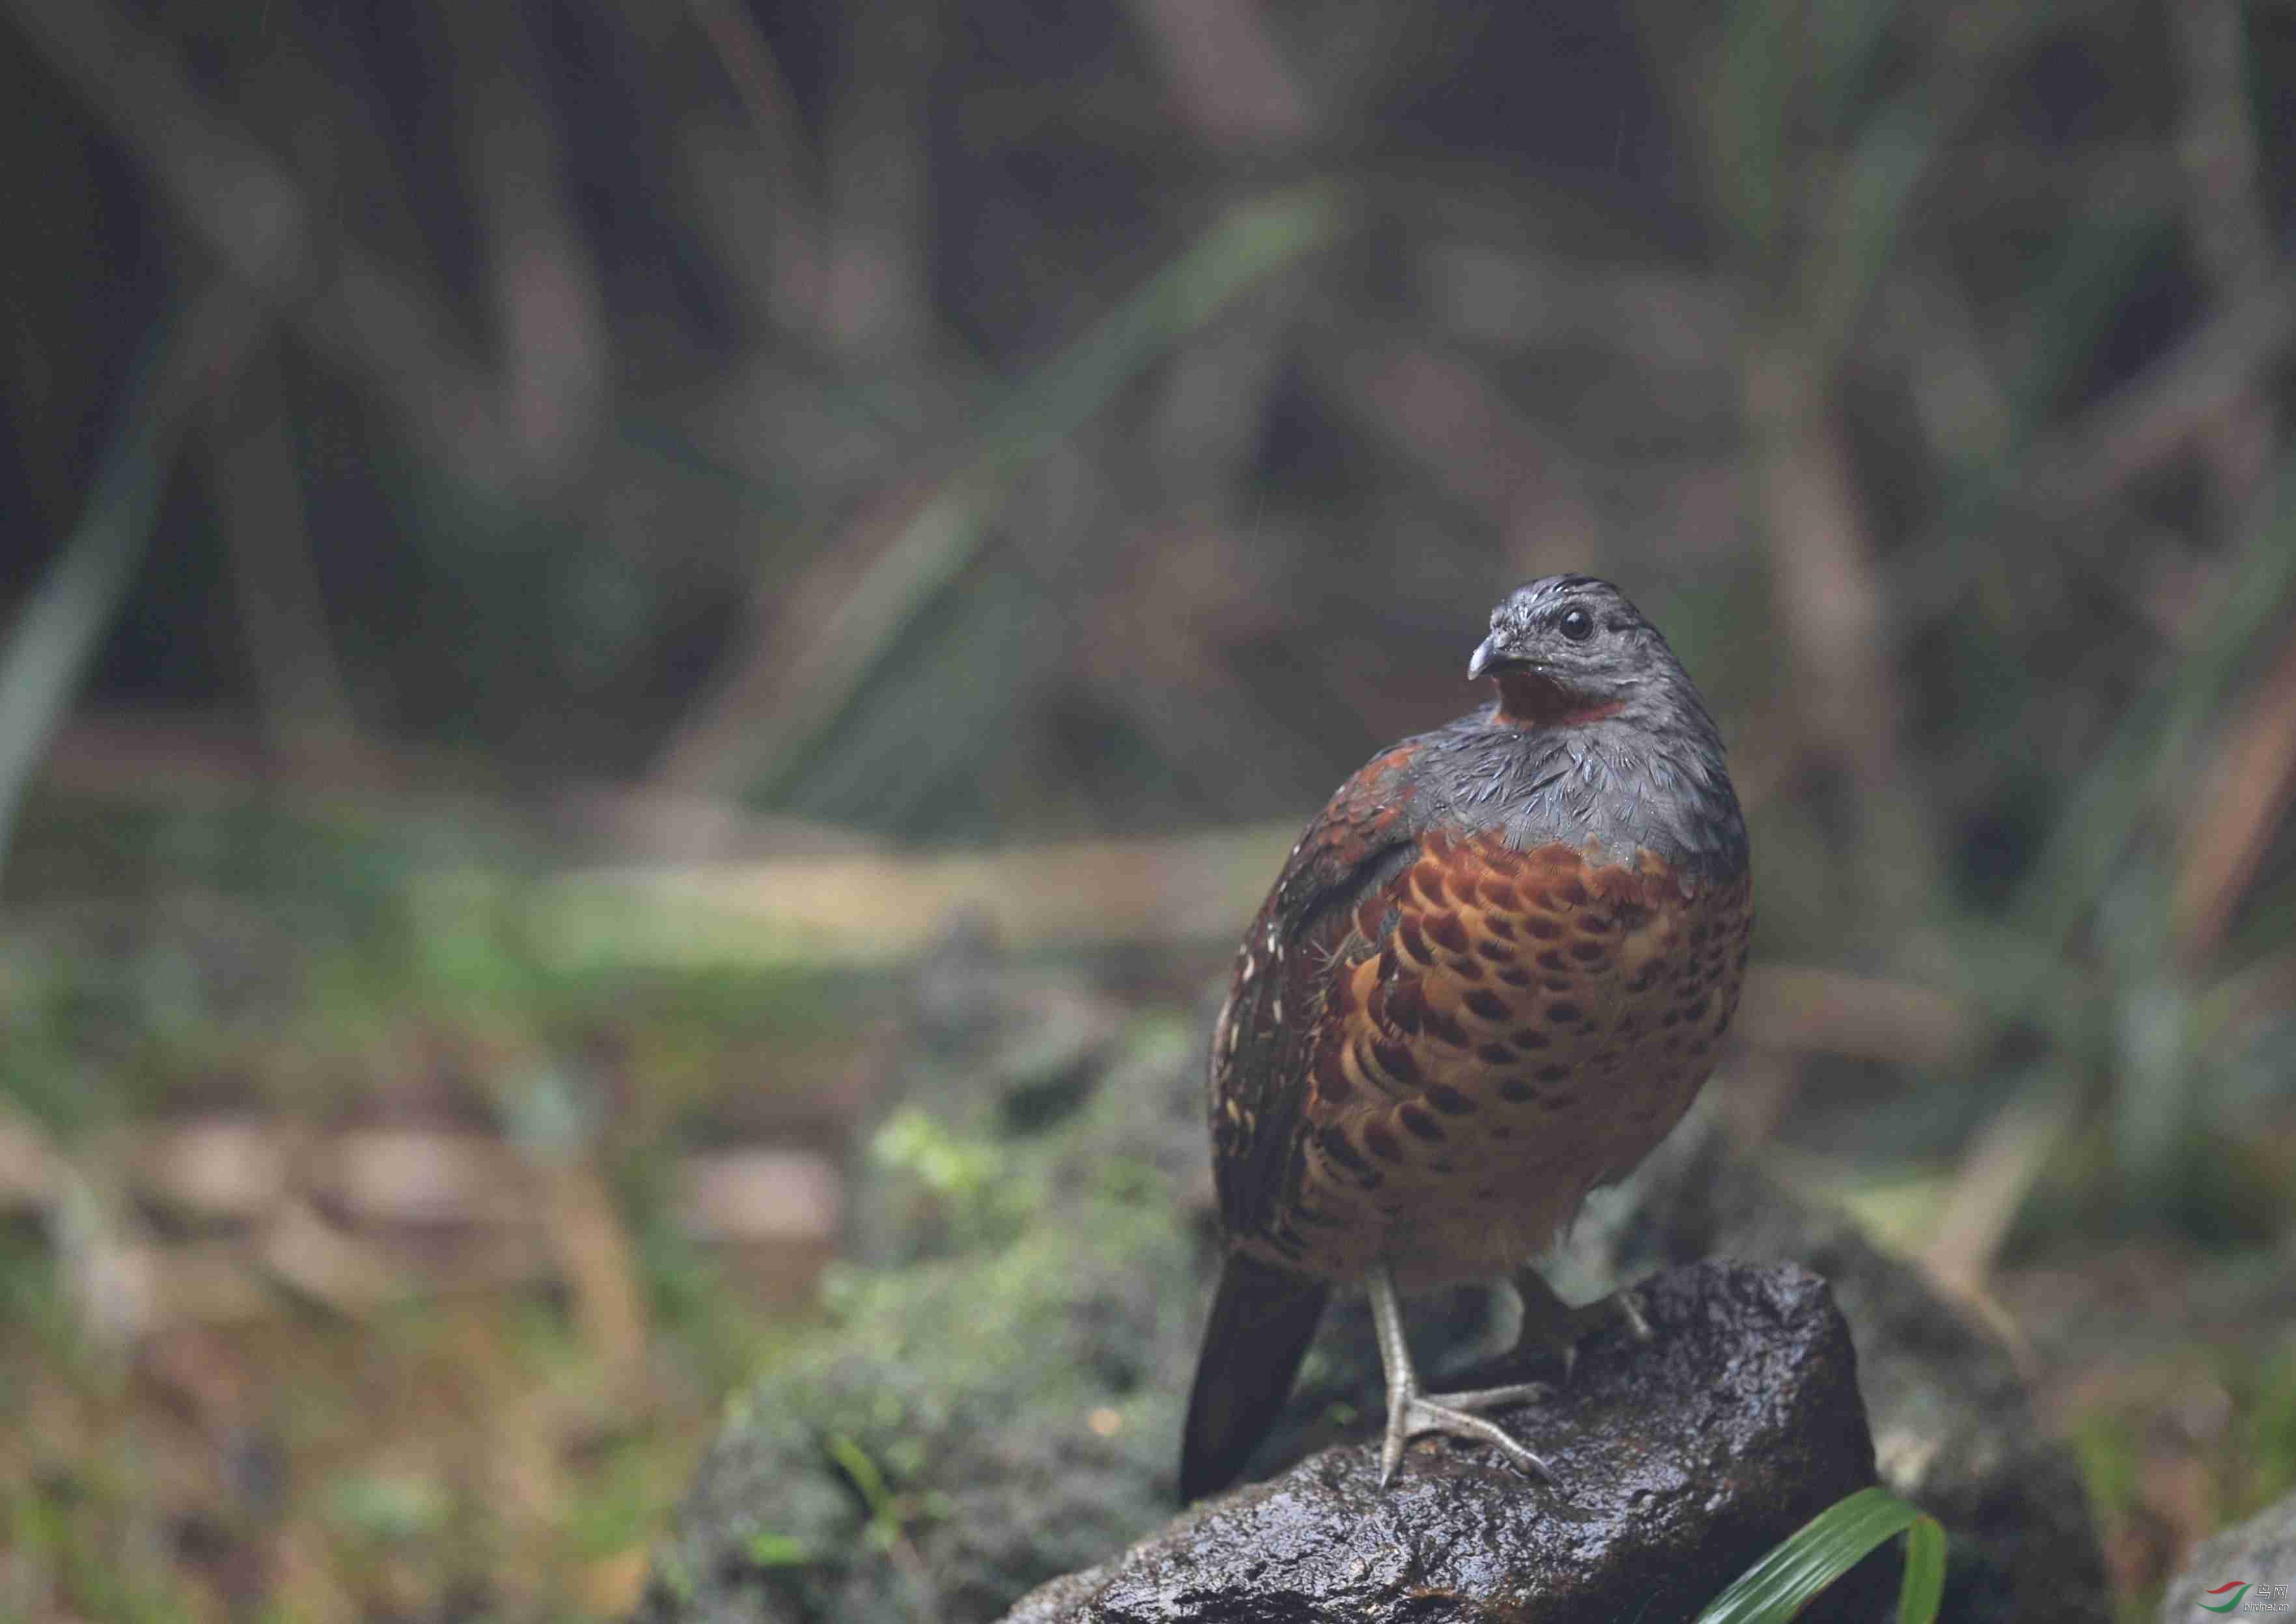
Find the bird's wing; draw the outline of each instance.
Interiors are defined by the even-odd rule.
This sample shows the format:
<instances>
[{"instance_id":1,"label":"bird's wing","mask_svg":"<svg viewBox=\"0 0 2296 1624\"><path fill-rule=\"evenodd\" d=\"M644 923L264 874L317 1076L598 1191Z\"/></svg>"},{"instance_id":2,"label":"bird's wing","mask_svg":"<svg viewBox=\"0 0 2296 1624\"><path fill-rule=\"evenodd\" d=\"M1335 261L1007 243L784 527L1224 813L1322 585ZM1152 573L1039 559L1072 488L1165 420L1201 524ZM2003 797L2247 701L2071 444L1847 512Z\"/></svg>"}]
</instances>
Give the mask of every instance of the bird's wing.
<instances>
[{"instance_id":1,"label":"bird's wing","mask_svg":"<svg viewBox=\"0 0 2296 1624\"><path fill-rule=\"evenodd\" d=\"M1306 1076L1334 962L1373 950L1356 913L1410 862L1418 848L1408 767L1418 747L1414 740L1377 757L1344 783L1307 830L1238 949L1229 995L1214 1029L1210 1073L1210 1102L1215 1168L1223 1221L1231 1236L1262 1233L1293 1169Z\"/></svg>"}]
</instances>

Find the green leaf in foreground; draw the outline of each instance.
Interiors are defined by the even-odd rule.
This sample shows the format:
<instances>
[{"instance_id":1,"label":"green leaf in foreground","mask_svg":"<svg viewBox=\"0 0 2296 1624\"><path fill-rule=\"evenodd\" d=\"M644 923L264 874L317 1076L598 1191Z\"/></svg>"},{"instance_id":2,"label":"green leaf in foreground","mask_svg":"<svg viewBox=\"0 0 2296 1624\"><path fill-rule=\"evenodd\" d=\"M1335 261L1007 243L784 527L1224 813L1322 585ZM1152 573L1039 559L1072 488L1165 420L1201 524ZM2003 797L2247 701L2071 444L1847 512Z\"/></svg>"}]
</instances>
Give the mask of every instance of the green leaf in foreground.
<instances>
[{"instance_id":1,"label":"green leaf in foreground","mask_svg":"<svg viewBox=\"0 0 2296 1624\"><path fill-rule=\"evenodd\" d=\"M1941 1526L1917 1508L1876 1486L1851 1494L1811 1520L1753 1565L1699 1615L1696 1624L1775 1624L1791 1617L1884 1541L1901 1532L1906 1536L1906 1555L1897 1613L1898 1624L1931 1624L1938 1615L1943 1587L1946 1542Z\"/></svg>"}]
</instances>

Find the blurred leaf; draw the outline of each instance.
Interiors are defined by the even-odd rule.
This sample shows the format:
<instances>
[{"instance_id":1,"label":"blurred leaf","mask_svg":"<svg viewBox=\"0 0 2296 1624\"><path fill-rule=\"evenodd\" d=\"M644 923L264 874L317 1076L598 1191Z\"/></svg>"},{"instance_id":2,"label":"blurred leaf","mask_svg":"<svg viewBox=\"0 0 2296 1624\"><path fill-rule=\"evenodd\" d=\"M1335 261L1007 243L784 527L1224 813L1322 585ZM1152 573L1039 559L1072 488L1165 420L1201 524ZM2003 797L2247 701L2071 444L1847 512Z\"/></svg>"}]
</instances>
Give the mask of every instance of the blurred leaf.
<instances>
[{"instance_id":1,"label":"blurred leaf","mask_svg":"<svg viewBox=\"0 0 2296 1624\"><path fill-rule=\"evenodd\" d=\"M1816 58L1810 76L1826 128L1839 130L1858 97L1867 88L1888 41L1889 28L1898 9L1898 0L1813 0L1804 12Z\"/></svg>"},{"instance_id":2,"label":"blurred leaf","mask_svg":"<svg viewBox=\"0 0 2296 1624\"><path fill-rule=\"evenodd\" d=\"M75 698L84 673L122 601L146 549L160 504L163 472L155 398L156 357L167 350L165 328L150 343L125 393L122 420L97 474L81 520L0 643L0 864L4 864L19 804L54 728Z\"/></svg>"},{"instance_id":3,"label":"blurred leaf","mask_svg":"<svg viewBox=\"0 0 2296 1624\"><path fill-rule=\"evenodd\" d=\"M2186 1144L2196 1117L2192 1083L2194 1021L2192 999L2185 988L2172 983L2154 982L2128 988L2119 999L2120 1085L2114 1122L2116 1155L2136 1189L2158 1192L2169 1181L2177 1154Z\"/></svg>"},{"instance_id":4,"label":"blurred leaf","mask_svg":"<svg viewBox=\"0 0 2296 1624\"><path fill-rule=\"evenodd\" d=\"M2185 653L2130 709L2085 779L2022 888L2014 912L2040 943L2060 942L2093 905L2148 808L2155 780L2213 709L2260 633L2283 622L2296 592L2296 458L2284 465L2275 501L2225 578Z\"/></svg>"},{"instance_id":5,"label":"blurred leaf","mask_svg":"<svg viewBox=\"0 0 2296 1624\"><path fill-rule=\"evenodd\" d=\"M1789 57L1800 37L1797 0L1738 0L1729 8L1715 68L1708 85L1708 118L1712 135L1710 182L1743 249L1758 258L1766 258L1777 243L1789 193L1786 175L1787 132L1792 111L1793 63Z\"/></svg>"},{"instance_id":6,"label":"blurred leaf","mask_svg":"<svg viewBox=\"0 0 2296 1624\"><path fill-rule=\"evenodd\" d=\"M2078 220L2047 242L2033 245L2034 276L2019 305L2031 316L2033 344L2029 365L2013 383L2018 422L2038 426L2048 421L2093 360L2112 324L2122 316L2143 275L2178 250L2173 223L2162 216L2133 210Z\"/></svg>"},{"instance_id":7,"label":"blurred leaf","mask_svg":"<svg viewBox=\"0 0 2296 1624\"><path fill-rule=\"evenodd\" d=\"M1816 375L1829 375L1838 362L1873 291L1890 266L1904 228L1915 186L1928 168L1935 143L1931 119L1909 107L1898 107L1878 113L1859 134L1836 176L1803 270L1800 344L1806 362Z\"/></svg>"},{"instance_id":8,"label":"blurred leaf","mask_svg":"<svg viewBox=\"0 0 2296 1624\"><path fill-rule=\"evenodd\" d=\"M1964 461L1949 469L1940 496L1939 533L1929 545L1909 549L1894 595L1917 618L1927 609L1957 602L1982 573L1999 571L2007 561L1997 529L2020 498L2046 480L2045 447L2063 399L2097 355L2144 280L2177 250L2175 234L2168 220L2145 214L2124 214L2077 221L2032 250L2033 275L2015 306L2030 316L2024 364L2003 378L2008 439L1998 457Z\"/></svg>"},{"instance_id":9,"label":"blurred leaf","mask_svg":"<svg viewBox=\"0 0 2296 1624\"><path fill-rule=\"evenodd\" d=\"M1006 808L982 796L984 767L994 768L996 742L1008 735L1014 708L1053 671L1062 641L1043 631L1058 612L1037 585L1018 570L985 566L939 593L901 642L901 657L884 661L855 694L834 730L820 738L804 757L788 762L788 789L776 808L814 821L917 839L992 838L1007 824Z\"/></svg>"},{"instance_id":10,"label":"blurred leaf","mask_svg":"<svg viewBox=\"0 0 2296 1624\"><path fill-rule=\"evenodd\" d=\"M2250 1422L2245 1465L2247 1480L2237 1486L2238 1498L2232 1510L2235 1516L2265 1507L2289 1492L2296 1483L2296 1357L2286 1357L2296 1349L2286 1345L2295 1341L2284 1333L2277 1357L2269 1352L2261 1357L2259 1386L2248 1407Z\"/></svg>"},{"instance_id":11,"label":"blurred leaf","mask_svg":"<svg viewBox=\"0 0 2296 1624\"><path fill-rule=\"evenodd\" d=\"M987 435L993 455L1031 456L1070 434L1121 386L1177 341L1207 324L1249 289L1338 238L1350 221L1347 193L1336 182L1320 180L1232 206L1207 232L1099 322L1092 331L1015 388Z\"/></svg>"},{"instance_id":12,"label":"blurred leaf","mask_svg":"<svg viewBox=\"0 0 2296 1624\"><path fill-rule=\"evenodd\" d=\"M827 1439L824 1448L862 1498L868 1513L867 1538L881 1546L890 1546L901 1537L899 1509L882 1470L866 1451L850 1436L840 1432Z\"/></svg>"},{"instance_id":13,"label":"blurred leaf","mask_svg":"<svg viewBox=\"0 0 2296 1624\"><path fill-rule=\"evenodd\" d=\"M330 1518L349 1531L381 1543L405 1543L434 1532L444 1525L453 1508L439 1485L427 1476L403 1472L378 1472L356 1474L336 1481L329 1494Z\"/></svg>"},{"instance_id":14,"label":"blurred leaf","mask_svg":"<svg viewBox=\"0 0 2296 1624\"><path fill-rule=\"evenodd\" d=\"M615 431L623 444L659 457L666 465L730 492L760 517L784 521L795 521L805 511L801 494L787 481L768 479L729 463L706 450L681 428L655 417L628 411L615 419ZM822 398L832 407L851 398L851 391L825 390Z\"/></svg>"},{"instance_id":15,"label":"blurred leaf","mask_svg":"<svg viewBox=\"0 0 2296 1624\"><path fill-rule=\"evenodd\" d=\"M1004 1181L1006 1172L1003 1147L991 1141L960 1137L916 1106L905 1106L892 1115L870 1141L870 1157L883 1166L910 1172L937 1194L971 1200Z\"/></svg>"},{"instance_id":16,"label":"blurred leaf","mask_svg":"<svg viewBox=\"0 0 2296 1624\"><path fill-rule=\"evenodd\" d=\"M791 700L750 731L743 744L769 794L842 718L857 692L938 595L972 564L1013 476L1078 429L1119 390L1175 343L1206 324L1250 288L1337 238L1349 219L1344 193L1335 184L1313 182L1239 204L1070 347L1010 390L996 408L968 460L929 493L813 638L791 673Z\"/></svg>"},{"instance_id":17,"label":"blurred leaf","mask_svg":"<svg viewBox=\"0 0 2296 1624\"><path fill-rule=\"evenodd\" d=\"M790 1536L768 1531L760 1531L751 1536L744 1548L750 1561L762 1568L800 1566L816 1559L806 1544Z\"/></svg>"},{"instance_id":18,"label":"blurred leaf","mask_svg":"<svg viewBox=\"0 0 2296 1624\"><path fill-rule=\"evenodd\" d=\"M1042 1194L1029 1179L1015 1174L1002 1146L995 1141L963 1136L914 1105L897 1111L870 1140L869 1155L877 1164L906 1173L935 1199L939 1223L956 1245L975 1245L1016 1231Z\"/></svg>"},{"instance_id":19,"label":"blurred leaf","mask_svg":"<svg viewBox=\"0 0 2296 1624\"><path fill-rule=\"evenodd\" d=\"M1984 941L2001 950L1968 982L2005 1022L2028 1023L2049 1033L2070 1057L2087 1053L2114 1080L2112 1133L2118 1163L2128 1187L2149 1202L2176 1207L2193 1193L2184 1154L2194 1148L2207 1095L2194 1085L2198 1024L2191 990L2161 976L2173 961L2166 881L2155 863L2129 861L2148 815L2189 769L2188 751L2259 636L2282 623L2296 594L2296 458L2290 459L2245 550L2226 572L2185 652L2126 712L2108 743L2077 786L2000 928L1957 921L1956 938L1969 956ZM2092 918L2108 957L2103 984L2068 969L2061 949L2078 925Z\"/></svg>"}]
</instances>

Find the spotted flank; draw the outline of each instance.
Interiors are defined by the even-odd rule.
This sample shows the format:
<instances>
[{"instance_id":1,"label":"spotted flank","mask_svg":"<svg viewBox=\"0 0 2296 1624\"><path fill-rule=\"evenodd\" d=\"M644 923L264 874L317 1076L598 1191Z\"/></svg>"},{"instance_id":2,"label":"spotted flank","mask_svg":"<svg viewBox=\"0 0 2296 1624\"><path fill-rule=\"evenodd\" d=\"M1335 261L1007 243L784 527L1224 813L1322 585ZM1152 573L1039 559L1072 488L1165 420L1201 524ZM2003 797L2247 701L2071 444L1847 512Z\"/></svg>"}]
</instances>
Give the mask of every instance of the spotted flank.
<instances>
[{"instance_id":1,"label":"spotted flank","mask_svg":"<svg viewBox=\"0 0 2296 1624\"><path fill-rule=\"evenodd\" d=\"M1425 1282L1500 1273L1542 1249L1569 1220L1588 1188L1624 1174L1677 1122L1709 1072L1740 995L1752 920L1745 876L1690 883L1647 852L1633 865L1603 865L1560 842L1516 852L1496 833L1456 839L1431 832L1397 874L1356 903L1322 975L1320 1013L1282 1201L1281 1221L1236 1238L1247 1250L1300 1271L1337 1280L1388 1258Z\"/></svg>"}]
</instances>

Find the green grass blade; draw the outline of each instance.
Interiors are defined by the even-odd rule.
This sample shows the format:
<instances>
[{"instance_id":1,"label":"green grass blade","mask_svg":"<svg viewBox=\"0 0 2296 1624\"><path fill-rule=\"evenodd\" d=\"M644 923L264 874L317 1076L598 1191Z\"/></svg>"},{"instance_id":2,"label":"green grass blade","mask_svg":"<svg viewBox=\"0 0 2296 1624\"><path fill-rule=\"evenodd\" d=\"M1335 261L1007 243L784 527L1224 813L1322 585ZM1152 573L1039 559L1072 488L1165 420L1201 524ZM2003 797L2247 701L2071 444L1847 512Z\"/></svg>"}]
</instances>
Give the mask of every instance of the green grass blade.
<instances>
[{"instance_id":1,"label":"green grass blade","mask_svg":"<svg viewBox=\"0 0 2296 1624\"><path fill-rule=\"evenodd\" d=\"M1072 344L1004 392L969 456L929 495L824 627L813 644L818 654L791 674L798 701L750 729L742 749L750 770L739 775L767 799L782 798L819 741L835 726L871 673L898 647L900 638L942 591L970 568L1016 472L1069 437L1156 359L1208 324L1255 287L1340 238L1354 218L1348 194L1333 182L1307 182L1237 204Z\"/></svg>"},{"instance_id":2,"label":"green grass blade","mask_svg":"<svg viewBox=\"0 0 2296 1624\"><path fill-rule=\"evenodd\" d=\"M22 796L58 722L73 701L85 670L127 590L148 543L159 505L163 472L152 399L155 357L166 351L164 340L150 343L123 398L123 422L107 450L80 521L0 640L0 860L4 862Z\"/></svg>"},{"instance_id":3,"label":"green grass blade","mask_svg":"<svg viewBox=\"0 0 2296 1624\"><path fill-rule=\"evenodd\" d=\"M1886 1540L1902 1532L1909 1535L1906 1569L1898 1613L1900 1624L1929 1624L1935 1619L1942 1586L1945 1536L1932 1518L1876 1486L1845 1497L1804 1525L1746 1571L1700 1614L1696 1624L1782 1624Z\"/></svg>"},{"instance_id":4,"label":"green grass blade","mask_svg":"<svg viewBox=\"0 0 2296 1624\"><path fill-rule=\"evenodd\" d=\"M1336 241L1349 229L1355 215L1348 193L1337 182L1316 179L1235 203L1187 247L1054 357L1010 389L984 437L990 457L1025 461L1073 433L1115 393L1181 340L1201 330L1255 286Z\"/></svg>"},{"instance_id":5,"label":"green grass blade","mask_svg":"<svg viewBox=\"0 0 2296 1624\"><path fill-rule=\"evenodd\" d=\"M1849 348L1870 298L1886 275L1911 213L1915 189L1930 168L1937 143L1935 128L1923 113L1902 107L1884 110L1869 121L1844 158L1801 272L1801 314L1797 341L1813 377L1830 377Z\"/></svg>"},{"instance_id":6,"label":"green grass blade","mask_svg":"<svg viewBox=\"0 0 2296 1624\"><path fill-rule=\"evenodd\" d=\"M1718 39L1704 79L1710 192L1744 253L1756 264L1767 263L1783 234L1791 193L1787 167L1787 131L1792 115L1800 35L1790 0L1738 0L1723 12Z\"/></svg>"},{"instance_id":7,"label":"green grass blade","mask_svg":"<svg viewBox=\"0 0 2296 1624\"><path fill-rule=\"evenodd\" d=\"M1906 1559L1897 1615L1898 1624L1929 1624L1939 1616L1945 1579L1947 1543L1943 1530L1934 1518L1924 1515L1916 1519L1906 1530Z\"/></svg>"},{"instance_id":8,"label":"green grass blade","mask_svg":"<svg viewBox=\"0 0 2296 1624\"><path fill-rule=\"evenodd\" d=\"M2194 736L2263 636L2282 623L2296 596L2296 457L2290 457L2278 472L2274 497L2217 595L2204 630L2157 683L2129 707L2020 889L2013 911L2033 940L2059 944L2092 907L2151 805L2152 787L2179 742Z\"/></svg>"}]
</instances>

